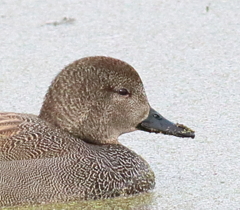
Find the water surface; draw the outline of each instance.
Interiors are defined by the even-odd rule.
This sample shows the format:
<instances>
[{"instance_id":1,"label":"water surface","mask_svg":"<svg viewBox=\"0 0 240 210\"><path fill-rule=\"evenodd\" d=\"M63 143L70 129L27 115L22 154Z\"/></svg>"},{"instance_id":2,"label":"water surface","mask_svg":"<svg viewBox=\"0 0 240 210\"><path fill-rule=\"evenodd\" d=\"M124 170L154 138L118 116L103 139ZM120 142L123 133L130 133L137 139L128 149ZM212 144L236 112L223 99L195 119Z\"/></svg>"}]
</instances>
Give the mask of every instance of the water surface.
<instances>
[{"instance_id":1,"label":"water surface","mask_svg":"<svg viewBox=\"0 0 240 210\"><path fill-rule=\"evenodd\" d=\"M240 209L240 180L239 176L240 166L239 112L240 96L240 66L239 62L240 54L240 12L240 6L239 1L208 1L186 1L168 0L132 1L84 1L75 0L71 1L32 1L26 0L18 1L8 0L0 2L0 95L1 99L0 111L11 111L38 114L46 90L54 76L66 65L79 58L94 55L105 55L119 58L133 65L140 74L146 89L150 104L164 116L170 120L185 124L196 131L196 139L184 139L168 136L144 133L139 131L123 135L120 139L121 143L135 151L148 161L156 175L156 186L153 192L128 198L119 198L100 201L76 202L68 204L52 204L22 207L18 209L169 209Z\"/></svg>"}]
</instances>

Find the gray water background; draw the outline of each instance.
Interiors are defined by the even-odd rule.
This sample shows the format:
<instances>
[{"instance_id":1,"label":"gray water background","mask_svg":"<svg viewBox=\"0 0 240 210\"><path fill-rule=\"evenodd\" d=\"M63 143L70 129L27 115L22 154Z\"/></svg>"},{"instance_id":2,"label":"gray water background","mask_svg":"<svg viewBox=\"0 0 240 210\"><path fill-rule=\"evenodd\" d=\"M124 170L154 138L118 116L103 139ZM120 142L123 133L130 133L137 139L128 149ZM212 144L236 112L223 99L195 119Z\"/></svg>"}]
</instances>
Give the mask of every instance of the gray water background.
<instances>
[{"instance_id":1,"label":"gray water background","mask_svg":"<svg viewBox=\"0 0 240 210\"><path fill-rule=\"evenodd\" d=\"M236 0L227 1L221 0L184 1L178 0L118 1L102 0L98 1L64 0L60 1L54 0L49 1L35 0L0 0L0 111L7 111L38 114L46 91L55 75L65 66L77 59L88 56L99 55L105 55L121 59L134 66L143 80L150 104L164 116L174 122L183 123L196 131L196 139L184 139L168 136L137 132L126 134L120 137L120 142L135 151L148 161L156 175L156 186L153 192L128 198L119 198L102 201L80 202L75 203L24 207L19 209L165 209L240 209L240 137L239 132L240 118L240 1Z\"/></svg>"}]
</instances>

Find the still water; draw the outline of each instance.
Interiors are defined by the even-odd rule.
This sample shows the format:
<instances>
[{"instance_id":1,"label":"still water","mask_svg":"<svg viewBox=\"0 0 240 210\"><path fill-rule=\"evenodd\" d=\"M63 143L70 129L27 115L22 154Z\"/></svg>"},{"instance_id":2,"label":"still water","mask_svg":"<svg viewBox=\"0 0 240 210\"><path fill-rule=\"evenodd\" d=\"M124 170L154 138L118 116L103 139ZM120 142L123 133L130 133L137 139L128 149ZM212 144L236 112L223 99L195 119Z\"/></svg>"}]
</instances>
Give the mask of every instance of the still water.
<instances>
[{"instance_id":1,"label":"still water","mask_svg":"<svg viewBox=\"0 0 240 210\"><path fill-rule=\"evenodd\" d=\"M134 66L142 78L151 106L171 121L185 124L196 131L196 139L182 139L174 137L140 132L134 132L121 136L120 142L135 151L148 161L156 175L156 186L153 192L126 198L118 198L98 201L78 202L63 204L47 204L23 207L18 209L205 209L240 209L240 180L239 175L240 167L239 112L240 96L240 67L239 62L240 52L239 31L240 17L240 5L238 1L198 1L184 2L175 0L167 1L109 1L71 1L64 0L60 2L55 0L50 2L25 0L19 1L8 0L0 2L0 96L1 100L0 111L8 111L38 114L45 93L53 77L66 65L73 61L82 57L94 55L105 55L121 59Z\"/></svg>"}]
</instances>

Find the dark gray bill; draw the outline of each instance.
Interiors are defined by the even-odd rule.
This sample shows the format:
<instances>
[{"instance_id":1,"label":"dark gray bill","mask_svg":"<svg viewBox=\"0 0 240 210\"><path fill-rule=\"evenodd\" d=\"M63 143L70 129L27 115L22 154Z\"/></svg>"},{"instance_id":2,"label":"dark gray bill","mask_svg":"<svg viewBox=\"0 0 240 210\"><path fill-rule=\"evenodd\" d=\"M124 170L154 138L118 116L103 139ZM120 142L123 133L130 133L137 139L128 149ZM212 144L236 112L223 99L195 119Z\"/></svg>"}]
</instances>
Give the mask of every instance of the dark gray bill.
<instances>
[{"instance_id":1,"label":"dark gray bill","mask_svg":"<svg viewBox=\"0 0 240 210\"><path fill-rule=\"evenodd\" d=\"M154 109L150 108L150 111L148 117L139 124L138 123L137 129L149 132L161 133L169 135L173 135L179 137L189 137L194 138L195 136L195 132L189 128L181 124L176 123L176 124L173 123L169 121L162 116L157 112Z\"/></svg>"}]
</instances>

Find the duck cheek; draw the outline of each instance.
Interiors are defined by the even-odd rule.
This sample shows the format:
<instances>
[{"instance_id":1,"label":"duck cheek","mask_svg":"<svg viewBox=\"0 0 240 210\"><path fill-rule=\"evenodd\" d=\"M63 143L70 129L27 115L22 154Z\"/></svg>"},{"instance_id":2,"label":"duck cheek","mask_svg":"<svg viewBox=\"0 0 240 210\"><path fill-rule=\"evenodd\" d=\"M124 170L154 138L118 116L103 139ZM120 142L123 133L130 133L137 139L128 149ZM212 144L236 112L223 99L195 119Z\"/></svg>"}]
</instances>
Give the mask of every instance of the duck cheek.
<instances>
[{"instance_id":1,"label":"duck cheek","mask_svg":"<svg viewBox=\"0 0 240 210\"><path fill-rule=\"evenodd\" d=\"M135 123L133 125L135 128L137 124L138 125L141 122L148 117L150 109L150 106L148 105L141 105L143 106L136 107L133 112L134 114L131 120L133 120L131 121Z\"/></svg>"},{"instance_id":2,"label":"duck cheek","mask_svg":"<svg viewBox=\"0 0 240 210\"><path fill-rule=\"evenodd\" d=\"M146 105L142 112L141 118L140 121L141 122L148 117L150 109L150 105Z\"/></svg>"},{"instance_id":3,"label":"duck cheek","mask_svg":"<svg viewBox=\"0 0 240 210\"><path fill-rule=\"evenodd\" d=\"M145 111L141 112L140 113L138 109L134 109L134 110L128 113L127 115L123 116L122 122L123 122L122 124L124 129L124 133L129 132L131 132L137 130L136 128L138 124L144 120L148 114L147 115L145 114L149 112L150 111L146 112Z\"/></svg>"}]
</instances>

